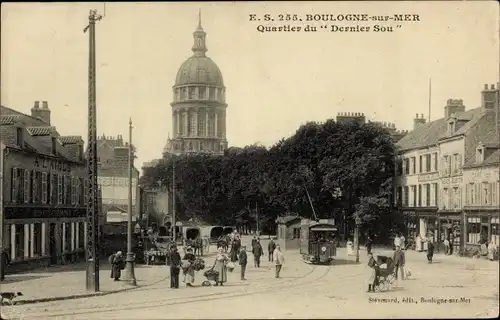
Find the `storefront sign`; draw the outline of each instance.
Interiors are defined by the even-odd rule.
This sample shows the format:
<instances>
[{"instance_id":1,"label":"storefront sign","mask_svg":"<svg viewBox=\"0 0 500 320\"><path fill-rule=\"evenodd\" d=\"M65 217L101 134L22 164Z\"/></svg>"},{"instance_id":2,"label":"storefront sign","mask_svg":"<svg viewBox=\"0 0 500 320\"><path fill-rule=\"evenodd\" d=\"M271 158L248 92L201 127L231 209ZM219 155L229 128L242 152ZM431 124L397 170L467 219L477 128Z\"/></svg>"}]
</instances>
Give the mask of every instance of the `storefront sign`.
<instances>
[{"instance_id":1,"label":"storefront sign","mask_svg":"<svg viewBox=\"0 0 500 320\"><path fill-rule=\"evenodd\" d=\"M432 173L430 174L422 174L418 176L418 181L420 182L424 182L438 179L439 177L439 173Z\"/></svg>"},{"instance_id":2,"label":"storefront sign","mask_svg":"<svg viewBox=\"0 0 500 320\"><path fill-rule=\"evenodd\" d=\"M403 215L408 216L416 216L416 212L414 211L403 211Z\"/></svg>"},{"instance_id":3,"label":"storefront sign","mask_svg":"<svg viewBox=\"0 0 500 320\"><path fill-rule=\"evenodd\" d=\"M462 175L457 177L447 178L443 178L441 181L441 182L443 185L454 184L458 184L462 183L463 179Z\"/></svg>"},{"instance_id":4,"label":"storefront sign","mask_svg":"<svg viewBox=\"0 0 500 320\"><path fill-rule=\"evenodd\" d=\"M45 168L50 170L51 171L55 171L70 172L71 170L70 164L62 161L51 159L44 158L40 157L36 157L34 161L34 167L37 168Z\"/></svg>"}]
</instances>

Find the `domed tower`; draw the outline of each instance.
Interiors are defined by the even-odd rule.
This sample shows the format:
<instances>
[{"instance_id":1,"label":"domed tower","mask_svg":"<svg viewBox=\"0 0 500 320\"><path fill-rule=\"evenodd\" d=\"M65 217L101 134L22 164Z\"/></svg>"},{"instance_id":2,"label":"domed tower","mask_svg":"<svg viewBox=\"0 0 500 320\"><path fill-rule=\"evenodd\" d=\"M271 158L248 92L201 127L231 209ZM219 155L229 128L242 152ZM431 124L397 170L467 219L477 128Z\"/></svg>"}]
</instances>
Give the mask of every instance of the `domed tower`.
<instances>
[{"instance_id":1,"label":"domed tower","mask_svg":"<svg viewBox=\"0 0 500 320\"><path fill-rule=\"evenodd\" d=\"M200 11L198 26L194 33L193 55L184 62L178 70L173 88L172 116L173 130L173 137L168 142L164 150L164 154L176 154L197 153L222 154L227 147L226 130L226 111L227 105L225 101L226 88L225 88L221 71L212 59L206 56L207 49L206 44L206 35L201 24L201 13Z\"/></svg>"}]
</instances>

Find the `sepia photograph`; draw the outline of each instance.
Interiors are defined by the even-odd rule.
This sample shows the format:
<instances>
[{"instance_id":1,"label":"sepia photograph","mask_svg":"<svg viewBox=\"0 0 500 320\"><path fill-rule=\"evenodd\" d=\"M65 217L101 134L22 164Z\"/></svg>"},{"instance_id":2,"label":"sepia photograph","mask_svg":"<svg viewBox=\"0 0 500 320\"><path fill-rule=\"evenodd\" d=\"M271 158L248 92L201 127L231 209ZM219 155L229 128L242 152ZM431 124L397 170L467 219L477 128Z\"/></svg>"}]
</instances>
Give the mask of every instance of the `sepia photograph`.
<instances>
[{"instance_id":1,"label":"sepia photograph","mask_svg":"<svg viewBox=\"0 0 500 320\"><path fill-rule=\"evenodd\" d=\"M1 3L0 54L0 319L322 319L495 318L499 316L500 176L500 4L496 1L421 1L339 1L5 2Z\"/></svg>"}]
</instances>

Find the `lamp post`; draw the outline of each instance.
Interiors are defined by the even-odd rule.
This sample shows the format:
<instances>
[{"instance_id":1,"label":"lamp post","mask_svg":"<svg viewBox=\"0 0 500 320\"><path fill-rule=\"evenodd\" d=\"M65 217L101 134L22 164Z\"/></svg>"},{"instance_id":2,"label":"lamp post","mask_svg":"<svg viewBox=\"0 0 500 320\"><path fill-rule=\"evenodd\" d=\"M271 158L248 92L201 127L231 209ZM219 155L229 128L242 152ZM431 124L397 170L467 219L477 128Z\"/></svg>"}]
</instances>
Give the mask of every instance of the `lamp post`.
<instances>
[{"instance_id":1,"label":"lamp post","mask_svg":"<svg viewBox=\"0 0 500 320\"><path fill-rule=\"evenodd\" d=\"M356 215L355 218L355 236L356 254L356 263L359 263L359 230L361 223L361 219L360 217Z\"/></svg>"},{"instance_id":2,"label":"lamp post","mask_svg":"<svg viewBox=\"0 0 500 320\"><path fill-rule=\"evenodd\" d=\"M124 279L129 281L133 286L137 285L135 276L134 267L135 259L134 254L132 250L132 235L133 231L132 224L132 184L133 180L132 176L133 170L132 138L132 122L130 118L129 123L129 133L128 156L128 214L127 237L127 249L126 266L124 274Z\"/></svg>"}]
</instances>

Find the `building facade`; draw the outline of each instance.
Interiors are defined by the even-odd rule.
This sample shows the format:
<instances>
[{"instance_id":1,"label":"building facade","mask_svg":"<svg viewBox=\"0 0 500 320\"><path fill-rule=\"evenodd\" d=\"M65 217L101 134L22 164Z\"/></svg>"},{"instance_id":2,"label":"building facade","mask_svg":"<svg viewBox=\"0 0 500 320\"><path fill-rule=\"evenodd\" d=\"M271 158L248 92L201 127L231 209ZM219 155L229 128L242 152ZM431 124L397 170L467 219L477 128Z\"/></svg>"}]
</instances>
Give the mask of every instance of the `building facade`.
<instances>
[{"instance_id":1,"label":"building facade","mask_svg":"<svg viewBox=\"0 0 500 320\"><path fill-rule=\"evenodd\" d=\"M101 187L103 211L101 225L108 221L108 213L114 222L116 222L116 217L125 217L123 221L127 221L128 207L129 167L129 147L128 142L124 142L121 134L116 137L104 136L99 137L97 142L98 168L98 183ZM132 203L133 217L134 221L140 221L140 197L138 196L140 191L138 183L139 177L139 171L133 166L132 179ZM132 145L132 163L135 157L135 149Z\"/></svg>"},{"instance_id":2,"label":"building facade","mask_svg":"<svg viewBox=\"0 0 500 320\"><path fill-rule=\"evenodd\" d=\"M4 217L3 243L11 263L6 272L11 272L44 265L68 263L84 257L86 244L86 217L85 190L86 168L83 148L84 142L80 136L61 136L50 122L50 110L46 101L40 102L36 101L30 115L2 106L0 112L0 138L6 147L3 160L3 199Z\"/></svg>"},{"instance_id":3,"label":"building facade","mask_svg":"<svg viewBox=\"0 0 500 320\"><path fill-rule=\"evenodd\" d=\"M462 99L448 99L443 118L427 123L423 117L417 115L414 121L414 129L397 143L400 149L401 163L397 173L395 198L407 221L407 235L418 234L422 237L432 236L440 246L445 239L449 239L454 253L460 254L469 242L468 235L466 204L471 175L464 176L464 164L474 164L478 142L488 155L493 155L498 146L498 99L498 90L493 85L481 91L482 103L480 107L466 111ZM498 210L498 205L491 210Z\"/></svg>"},{"instance_id":4,"label":"building facade","mask_svg":"<svg viewBox=\"0 0 500 320\"><path fill-rule=\"evenodd\" d=\"M164 149L164 154L177 154L204 153L221 155L227 147L226 130L226 92L221 71L212 59L206 56L207 49L206 42L206 34L202 28L200 15L198 26L194 33L193 55L182 64L178 71L173 89L172 115L173 137L168 139L167 144Z\"/></svg>"},{"instance_id":5,"label":"building facade","mask_svg":"<svg viewBox=\"0 0 500 320\"><path fill-rule=\"evenodd\" d=\"M336 122L340 123L355 122L359 124L363 124L367 123L366 117L364 113L354 112L339 112L336 117ZM375 123L386 129L393 138L395 142L399 141L403 137L409 132L406 130L398 130L394 123L386 122L372 121L367 121L369 122Z\"/></svg>"}]
</instances>

